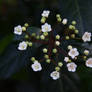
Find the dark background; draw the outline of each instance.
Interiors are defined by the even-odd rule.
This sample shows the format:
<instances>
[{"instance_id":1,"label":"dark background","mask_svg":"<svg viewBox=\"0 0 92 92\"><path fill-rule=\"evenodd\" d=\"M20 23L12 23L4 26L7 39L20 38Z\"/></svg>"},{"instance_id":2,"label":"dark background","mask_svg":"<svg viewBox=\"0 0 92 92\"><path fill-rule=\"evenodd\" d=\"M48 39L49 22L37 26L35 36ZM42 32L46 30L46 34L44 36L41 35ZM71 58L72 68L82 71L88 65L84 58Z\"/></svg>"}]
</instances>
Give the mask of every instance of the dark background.
<instances>
[{"instance_id":1,"label":"dark background","mask_svg":"<svg viewBox=\"0 0 92 92\"><path fill-rule=\"evenodd\" d=\"M0 55L1 55L6 52L6 49L8 45L12 42L13 36L14 38L13 31L14 27L18 25L18 24L22 25L26 22L27 22L32 25L30 26L35 26L40 27L40 15L44 9L48 9L56 13L59 13L63 16L61 17L65 17L69 19L69 23L72 19L76 20L78 24L77 23L78 29L79 29L81 34L83 34L83 32L88 31L92 32L92 0L0 0ZM72 74L70 73L68 74L65 72L63 74L65 73L65 76L62 76L61 81L62 81L60 85L62 86L58 86L57 83L57 81L53 82L54 81L47 81L47 79L41 79L38 73L36 76L31 70L31 73L25 72L25 70L24 68L22 69L18 72L12 75L13 76L9 79L0 80L0 92L6 92L4 91L15 92L52 92L71 92L92 92L92 69L87 68L84 66L79 66L77 73L78 74ZM59 88L61 88L61 91L59 90L57 89ZM71 76L73 75L73 79ZM46 80L43 82L41 81ZM67 74L67 78L66 76L65 78L66 75ZM13 53L15 53L14 51ZM54 88L58 88L56 89Z\"/></svg>"}]
</instances>

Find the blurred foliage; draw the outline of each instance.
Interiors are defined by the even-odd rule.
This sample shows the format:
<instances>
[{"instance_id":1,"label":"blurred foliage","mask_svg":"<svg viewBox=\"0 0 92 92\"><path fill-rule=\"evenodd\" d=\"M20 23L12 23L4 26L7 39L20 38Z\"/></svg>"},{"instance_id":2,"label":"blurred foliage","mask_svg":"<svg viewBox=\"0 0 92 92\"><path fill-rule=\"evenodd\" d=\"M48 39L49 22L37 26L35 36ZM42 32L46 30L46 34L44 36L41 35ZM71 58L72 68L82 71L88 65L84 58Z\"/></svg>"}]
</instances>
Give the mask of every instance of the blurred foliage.
<instances>
[{"instance_id":1,"label":"blurred foliage","mask_svg":"<svg viewBox=\"0 0 92 92\"><path fill-rule=\"evenodd\" d=\"M39 88L39 82L42 89L39 89L40 92L58 92L62 90L62 92L79 92L79 90L81 90L80 92L91 92L92 88L92 69L86 68L84 65L79 67L78 70L78 74L80 78L80 81L76 74L68 73L64 70L62 70L62 73L66 76L60 76L62 77L61 80L54 82L52 80L48 79L49 73L49 71L45 70L40 74L38 72L37 74L33 73L31 69L26 70L26 67L22 69L22 68L25 64L28 66L31 64L28 65L26 64L29 59L30 57L28 56L29 52L31 56L30 49L26 52L22 52L22 54L16 50L17 45L16 47L15 43L11 43L13 39L13 32L14 26L18 25L18 24L22 25L26 22L28 22L31 26L35 26L40 27L40 21L41 15L40 17L41 12L45 9L48 9L52 11L52 13L59 13L64 17L69 19L69 24L73 19L77 21L77 26L80 31L81 34L86 31L92 31L92 6L92 1L90 0L0 0L0 45L0 54L2 54L0 57L0 76L4 76L4 78L8 78L9 77L13 74L14 75L10 78L17 79L25 80L27 79L31 81L32 83L35 82L34 85L38 86ZM51 22L53 19L53 23L51 24L55 23L53 17L50 18L52 19ZM58 83L63 86L61 86L59 87L57 84ZM61 87L63 87L64 88L59 89ZM79 82L81 82L80 86L79 83ZM21 58L21 56L23 57L25 58ZM47 65L44 66L47 67ZM49 65L48 68L50 68ZM17 73L14 72L18 71L17 72ZM4 59L1 58L3 57ZM12 67L11 65L12 63ZM47 84L47 88L46 86Z\"/></svg>"}]
</instances>

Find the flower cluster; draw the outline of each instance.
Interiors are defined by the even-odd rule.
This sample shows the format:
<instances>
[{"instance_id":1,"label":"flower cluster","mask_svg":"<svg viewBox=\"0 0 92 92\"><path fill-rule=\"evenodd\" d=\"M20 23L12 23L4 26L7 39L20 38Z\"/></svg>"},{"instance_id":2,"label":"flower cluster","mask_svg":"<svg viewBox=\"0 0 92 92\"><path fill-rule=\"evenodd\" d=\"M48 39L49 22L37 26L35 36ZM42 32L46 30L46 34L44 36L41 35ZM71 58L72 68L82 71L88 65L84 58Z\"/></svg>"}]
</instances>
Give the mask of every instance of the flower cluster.
<instances>
[{"instance_id":1,"label":"flower cluster","mask_svg":"<svg viewBox=\"0 0 92 92\"><path fill-rule=\"evenodd\" d=\"M60 14L57 14L56 17L58 24L62 25L67 28L64 29L65 32L62 36L58 34L54 35L54 30L50 24L46 22L46 21L50 14L50 11L48 10L44 10L42 14L40 15L42 15L41 22L42 24L40 29L40 33L39 35L35 35L36 33L29 34L27 31L27 29L29 26L30 25L26 23L23 27L19 25L18 26L14 28L14 34L18 35L22 35L23 31L26 35L28 39L29 37L30 41L29 40L27 41L23 41L19 43L18 50L26 50L28 46L31 47L32 47L33 44L36 43L44 44L46 47L41 49L44 54L43 58L41 60L37 60L35 57L31 57L31 61L34 63L31 65L31 67L35 72L43 70L42 69L42 67L40 61L46 61L47 64L52 63L56 66L54 70L51 72L50 77L54 80L56 80L60 78L60 71L62 67L62 65L63 67L65 63L67 68L69 72L75 72L77 68L77 63L76 63L80 57L81 58L82 58L84 62L85 60L85 65L88 67L92 67L92 58L88 56L90 52L88 49L84 49L83 47L83 52L81 53L79 49L78 50L77 46L74 46L70 44L66 47L67 49L68 50L64 50L62 44L62 40L65 41L67 40L68 41L72 39L73 41L74 39L76 44L76 40L78 40L82 42L83 43L87 42L91 42L91 32L85 32L82 37L78 38L77 36L79 32L77 28L76 27L76 21L72 21L72 22L69 26L68 23L68 19L64 18L61 18ZM62 62L59 58L60 53L61 54L63 55L61 56L63 60ZM55 59L56 58L58 59Z\"/></svg>"}]
</instances>

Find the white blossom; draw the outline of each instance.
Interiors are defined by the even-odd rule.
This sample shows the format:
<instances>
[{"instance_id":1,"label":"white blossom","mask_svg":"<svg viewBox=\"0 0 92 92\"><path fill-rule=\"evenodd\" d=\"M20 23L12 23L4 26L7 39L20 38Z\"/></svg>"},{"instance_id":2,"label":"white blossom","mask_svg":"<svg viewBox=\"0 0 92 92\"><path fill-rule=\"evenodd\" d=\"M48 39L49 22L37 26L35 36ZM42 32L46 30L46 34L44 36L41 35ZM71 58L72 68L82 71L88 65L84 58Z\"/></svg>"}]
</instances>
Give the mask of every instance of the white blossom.
<instances>
[{"instance_id":1,"label":"white blossom","mask_svg":"<svg viewBox=\"0 0 92 92\"><path fill-rule=\"evenodd\" d=\"M57 71L53 71L50 75L54 81L55 80L56 80L60 78L60 73Z\"/></svg>"},{"instance_id":2,"label":"white blossom","mask_svg":"<svg viewBox=\"0 0 92 92\"><path fill-rule=\"evenodd\" d=\"M79 53L77 50L77 48L73 48L71 49L70 50L68 54L70 57L71 55L72 60L73 59L80 54Z\"/></svg>"},{"instance_id":3,"label":"white blossom","mask_svg":"<svg viewBox=\"0 0 92 92\"><path fill-rule=\"evenodd\" d=\"M41 26L42 32L50 32L52 29L50 24L46 23L45 24Z\"/></svg>"},{"instance_id":4,"label":"white blossom","mask_svg":"<svg viewBox=\"0 0 92 92\"><path fill-rule=\"evenodd\" d=\"M86 62L86 66L92 68L92 58L89 58Z\"/></svg>"},{"instance_id":5,"label":"white blossom","mask_svg":"<svg viewBox=\"0 0 92 92\"><path fill-rule=\"evenodd\" d=\"M21 25L17 25L19 26L14 27L14 34L21 35L22 33L22 29Z\"/></svg>"},{"instance_id":6,"label":"white blossom","mask_svg":"<svg viewBox=\"0 0 92 92\"><path fill-rule=\"evenodd\" d=\"M66 62L68 62L69 61L69 57L65 57L64 60Z\"/></svg>"},{"instance_id":7,"label":"white blossom","mask_svg":"<svg viewBox=\"0 0 92 92\"><path fill-rule=\"evenodd\" d=\"M33 71L38 72L36 71L41 71L42 69L41 65L38 61L34 61L34 65L33 63L31 66L33 70Z\"/></svg>"},{"instance_id":8,"label":"white blossom","mask_svg":"<svg viewBox=\"0 0 92 92\"><path fill-rule=\"evenodd\" d=\"M75 72L77 67L77 65L73 62L67 64L68 71Z\"/></svg>"},{"instance_id":9,"label":"white blossom","mask_svg":"<svg viewBox=\"0 0 92 92\"><path fill-rule=\"evenodd\" d=\"M42 14L43 17L48 17L50 13L50 11L48 10L44 10Z\"/></svg>"},{"instance_id":10,"label":"white blossom","mask_svg":"<svg viewBox=\"0 0 92 92\"><path fill-rule=\"evenodd\" d=\"M24 40L23 42L20 42L18 48L18 50L26 50L27 48L27 44Z\"/></svg>"},{"instance_id":11,"label":"white blossom","mask_svg":"<svg viewBox=\"0 0 92 92\"><path fill-rule=\"evenodd\" d=\"M82 35L82 39L84 42L91 41L91 33L89 32L85 32L83 36Z\"/></svg>"},{"instance_id":12,"label":"white blossom","mask_svg":"<svg viewBox=\"0 0 92 92\"><path fill-rule=\"evenodd\" d=\"M63 19L62 23L65 25L66 25L68 20L66 19L67 18Z\"/></svg>"}]
</instances>

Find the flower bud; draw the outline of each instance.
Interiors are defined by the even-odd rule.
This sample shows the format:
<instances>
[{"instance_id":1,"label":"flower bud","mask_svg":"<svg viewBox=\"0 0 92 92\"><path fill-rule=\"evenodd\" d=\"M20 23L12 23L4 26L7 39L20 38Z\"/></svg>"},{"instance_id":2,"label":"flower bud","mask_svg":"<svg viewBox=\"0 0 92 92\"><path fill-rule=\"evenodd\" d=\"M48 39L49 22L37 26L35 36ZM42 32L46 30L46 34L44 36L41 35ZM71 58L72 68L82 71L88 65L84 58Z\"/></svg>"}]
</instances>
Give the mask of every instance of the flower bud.
<instances>
[{"instance_id":1,"label":"flower bud","mask_svg":"<svg viewBox=\"0 0 92 92\"><path fill-rule=\"evenodd\" d=\"M56 35L56 39L59 40L60 39L60 35Z\"/></svg>"},{"instance_id":2,"label":"flower bud","mask_svg":"<svg viewBox=\"0 0 92 92\"><path fill-rule=\"evenodd\" d=\"M71 25L69 25L69 29L71 30L75 30L75 26Z\"/></svg>"},{"instance_id":3,"label":"flower bud","mask_svg":"<svg viewBox=\"0 0 92 92\"><path fill-rule=\"evenodd\" d=\"M55 67L56 72L57 71L60 71L60 67Z\"/></svg>"},{"instance_id":4,"label":"flower bud","mask_svg":"<svg viewBox=\"0 0 92 92\"><path fill-rule=\"evenodd\" d=\"M68 36L65 37L67 41L68 40L71 38Z\"/></svg>"},{"instance_id":5,"label":"flower bud","mask_svg":"<svg viewBox=\"0 0 92 92\"><path fill-rule=\"evenodd\" d=\"M71 38L75 38L75 34L73 34L72 33Z\"/></svg>"},{"instance_id":6,"label":"flower bud","mask_svg":"<svg viewBox=\"0 0 92 92\"><path fill-rule=\"evenodd\" d=\"M35 61L35 57L33 57L32 56L31 61Z\"/></svg>"},{"instance_id":7,"label":"flower bud","mask_svg":"<svg viewBox=\"0 0 92 92\"><path fill-rule=\"evenodd\" d=\"M48 59L50 57L48 55L44 55L44 58Z\"/></svg>"},{"instance_id":8,"label":"flower bud","mask_svg":"<svg viewBox=\"0 0 92 92\"><path fill-rule=\"evenodd\" d=\"M32 36L35 37L36 35L36 33L32 33Z\"/></svg>"},{"instance_id":9,"label":"flower bud","mask_svg":"<svg viewBox=\"0 0 92 92\"><path fill-rule=\"evenodd\" d=\"M86 49L84 52L85 55L88 55L89 53L88 49L87 51Z\"/></svg>"},{"instance_id":10,"label":"flower bud","mask_svg":"<svg viewBox=\"0 0 92 92\"><path fill-rule=\"evenodd\" d=\"M76 21L72 21L72 25L76 25Z\"/></svg>"},{"instance_id":11,"label":"flower bud","mask_svg":"<svg viewBox=\"0 0 92 92\"><path fill-rule=\"evenodd\" d=\"M42 16L41 23L45 23L46 19L47 18L43 17Z\"/></svg>"},{"instance_id":12,"label":"flower bud","mask_svg":"<svg viewBox=\"0 0 92 92\"><path fill-rule=\"evenodd\" d=\"M43 49L43 53L47 53L48 50L45 48Z\"/></svg>"},{"instance_id":13,"label":"flower bud","mask_svg":"<svg viewBox=\"0 0 92 92\"><path fill-rule=\"evenodd\" d=\"M58 46L61 44L59 43L61 42L57 41L54 43Z\"/></svg>"},{"instance_id":14,"label":"flower bud","mask_svg":"<svg viewBox=\"0 0 92 92\"><path fill-rule=\"evenodd\" d=\"M45 36L48 36L48 32L43 32L44 37Z\"/></svg>"},{"instance_id":15,"label":"flower bud","mask_svg":"<svg viewBox=\"0 0 92 92\"><path fill-rule=\"evenodd\" d=\"M24 26L27 27L30 25L27 23L25 23Z\"/></svg>"},{"instance_id":16,"label":"flower bud","mask_svg":"<svg viewBox=\"0 0 92 92\"><path fill-rule=\"evenodd\" d=\"M62 19L60 17L56 19L58 20L56 21L61 22Z\"/></svg>"},{"instance_id":17,"label":"flower bud","mask_svg":"<svg viewBox=\"0 0 92 92\"><path fill-rule=\"evenodd\" d=\"M76 34L80 33L79 32L76 28L75 33Z\"/></svg>"},{"instance_id":18,"label":"flower bud","mask_svg":"<svg viewBox=\"0 0 92 92\"><path fill-rule=\"evenodd\" d=\"M42 35L39 37L43 40L46 38L44 37L46 36Z\"/></svg>"},{"instance_id":19,"label":"flower bud","mask_svg":"<svg viewBox=\"0 0 92 92\"><path fill-rule=\"evenodd\" d=\"M57 49L53 49L53 53L57 53Z\"/></svg>"},{"instance_id":20,"label":"flower bud","mask_svg":"<svg viewBox=\"0 0 92 92\"><path fill-rule=\"evenodd\" d=\"M46 61L47 63L51 63L49 62L52 60L48 59Z\"/></svg>"},{"instance_id":21,"label":"flower bud","mask_svg":"<svg viewBox=\"0 0 92 92\"><path fill-rule=\"evenodd\" d=\"M68 45L68 48L69 50L73 48L72 47L71 45Z\"/></svg>"},{"instance_id":22,"label":"flower bud","mask_svg":"<svg viewBox=\"0 0 92 92\"><path fill-rule=\"evenodd\" d=\"M63 19L62 24L65 25L66 25L68 20L67 19Z\"/></svg>"},{"instance_id":23,"label":"flower bud","mask_svg":"<svg viewBox=\"0 0 92 92\"><path fill-rule=\"evenodd\" d=\"M22 31L26 31L26 27L22 27Z\"/></svg>"},{"instance_id":24,"label":"flower bud","mask_svg":"<svg viewBox=\"0 0 92 92\"><path fill-rule=\"evenodd\" d=\"M27 35L25 35L25 38L28 39L30 37Z\"/></svg>"},{"instance_id":25,"label":"flower bud","mask_svg":"<svg viewBox=\"0 0 92 92\"><path fill-rule=\"evenodd\" d=\"M30 42L27 44L31 47L32 46L32 42Z\"/></svg>"},{"instance_id":26,"label":"flower bud","mask_svg":"<svg viewBox=\"0 0 92 92\"><path fill-rule=\"evenodd\" d=\"M61 63L60 61L58 64L59 67L62 67L63 65L62 61Z\"/></svg>"},{"instance_id":27,"label":"flower bud","mask_svg":"<svg viewBox=\"0 0 92 92\"><path fill-rule=\"evenodd\" d=\"M59 18L60 16L60 14L57 14L56 17Z\"/></svg>"}]
</instances>

